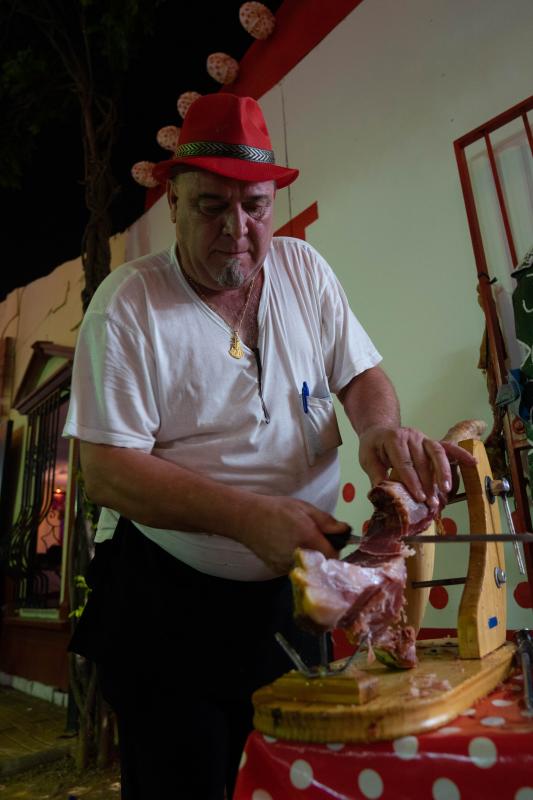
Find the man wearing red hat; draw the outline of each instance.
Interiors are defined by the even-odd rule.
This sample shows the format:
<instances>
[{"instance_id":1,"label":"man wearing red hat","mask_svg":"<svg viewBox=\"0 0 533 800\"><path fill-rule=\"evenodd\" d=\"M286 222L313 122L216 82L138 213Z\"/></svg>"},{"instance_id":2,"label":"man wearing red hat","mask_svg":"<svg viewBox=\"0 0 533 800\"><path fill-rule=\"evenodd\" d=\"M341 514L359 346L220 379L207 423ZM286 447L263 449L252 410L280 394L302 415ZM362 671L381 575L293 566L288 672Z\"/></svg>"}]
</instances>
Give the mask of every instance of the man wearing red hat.
<instances>
[{"instance_id":1,"label":"man wearing red hat","mask_svg":"<svg viewBox=\"0 0 533 800\"><path fill-rule=\"evenodd\" d=\"M103 693L117 712L121 745L122 796L131 800L171 797L218 800L231 795L243 745L252 724L251 692L292 667L273 637L280 631L310 664L319 662L317 640L294 625L288 572L296 546L317 549L330 558L337 555L326 535L348 530L333 515L339 491L338 447L341 443L331 393L337 394L359 438L360 459L373 484L383 480L392 466L415 498L436 504L435 485L448 492L451 473L445 448L416 430L401 427L396 393L379 365L380 356L353 314L331 268L309 244L296 239L272 236L274 193L296 179L299 171L277 165L261 110L255 100L222 93L199 98L187 113L175 157L156 166L155 176L166 183L176 241L169 250L135 260L114 271L100 286L85 316L77 346L66 435L80 438L82 464L88 495L102 507L89 581L93 589L70 648L98 662ZM448 455L470 464L465 451L446 444Z\"/></svg>"}]
</instances>

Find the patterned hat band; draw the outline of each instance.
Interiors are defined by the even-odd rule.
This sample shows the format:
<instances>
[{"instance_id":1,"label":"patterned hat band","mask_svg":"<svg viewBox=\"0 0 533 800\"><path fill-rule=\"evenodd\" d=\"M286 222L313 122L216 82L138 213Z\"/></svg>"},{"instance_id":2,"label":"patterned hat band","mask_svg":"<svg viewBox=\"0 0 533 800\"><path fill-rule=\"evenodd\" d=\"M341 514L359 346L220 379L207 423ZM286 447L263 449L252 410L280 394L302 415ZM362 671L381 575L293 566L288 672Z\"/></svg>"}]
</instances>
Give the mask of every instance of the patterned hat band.
<instances>
[{"instance_id":1,"label":"patterned hat band","mask_svg":"<svg viewBox=\"0 0 533 800\"><path fill-rule=\"evenodd\" d=\"M186 143L178 146L175 153L175 158L202 156L223 157L235 158L257 163L275 164L275 159L273 151L242 144L231 144L219 142L201 141L197 142Z\"/></svg>"}]
</instances>

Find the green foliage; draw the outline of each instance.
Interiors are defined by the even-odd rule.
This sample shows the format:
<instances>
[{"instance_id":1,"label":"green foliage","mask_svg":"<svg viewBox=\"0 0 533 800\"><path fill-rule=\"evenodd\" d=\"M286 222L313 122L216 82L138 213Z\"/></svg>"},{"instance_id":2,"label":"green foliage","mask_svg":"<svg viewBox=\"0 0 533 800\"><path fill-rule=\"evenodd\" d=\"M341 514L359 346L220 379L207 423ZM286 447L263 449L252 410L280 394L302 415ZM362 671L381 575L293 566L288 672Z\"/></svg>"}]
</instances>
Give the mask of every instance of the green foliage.
<instances>
[{"instance_id":1,"label":"green foliage","mask_svg":"<svg viewBox=\"0 0 533 800\"><path fill-rule=\"evenodd\" d=\"M88 105L93 106L94 112L117 104L125 74L153 30L157 9L165 0L48 0L0 0L0 114L3 122L0 128L0 186L4 188L20 188L21 174L30 164L36 138L46 128L56 124L61 131L60 124L76 113L85 118Z\"/></svg>"},{"instance_id":2,"label":"green foliage","mask_svg":"<svg viewBox=\"0 0 533 800\"><path fill-rule=\"evenodd\" d=\"M81 603L68 614L69 618L79 619L81 616L86 605L89 595L92 590L88 585L83 575L76 575L74 578L74 583L75 587L83 592Z\"/></svg>"},{"instance_id":3,"label":"green foliage","mask_svg":"<svg viewBox=\"0 0 533 800\"><path fill-rule=\"evenodd\" d=\"M400 662L396 654L388 650L382 648L374 647L373 650L376 657L378 661L382 663L386 666L393 669L405 669L409 668Z\"/></svg>"},{"instance_id":4,"label":"green foliage","mask_svg":"<svg viewBox=\"0 0 533 800\"><path fill-rule=\"evenodd\" d=\"M89 499L86 492L83 474L79 469L76 475L77 485L79 489L82 508L82 513L85 520L88 521L93 531L96 532L99 514L99 507Z\"/></svg>"},{"instance_id":5,"label":"green foliage","mask_svg":"<svg viewBox=\"0 0 533 800\"><path fill-rule=\"evenodd\" d=\"M0 187L5 188L18 188L23 168L30 158L35 146L36 140L44 126L50 121L60 115L65 107L65 96L59 94L59 87L55 90L49 85L47 77L48 67L45 59L41 57L29 46L11 53L7 52L0 65L0 106L3 122L0 128ZM40 97L39 102L35 102L36 86Z\"/></svg>"}]
</instances>

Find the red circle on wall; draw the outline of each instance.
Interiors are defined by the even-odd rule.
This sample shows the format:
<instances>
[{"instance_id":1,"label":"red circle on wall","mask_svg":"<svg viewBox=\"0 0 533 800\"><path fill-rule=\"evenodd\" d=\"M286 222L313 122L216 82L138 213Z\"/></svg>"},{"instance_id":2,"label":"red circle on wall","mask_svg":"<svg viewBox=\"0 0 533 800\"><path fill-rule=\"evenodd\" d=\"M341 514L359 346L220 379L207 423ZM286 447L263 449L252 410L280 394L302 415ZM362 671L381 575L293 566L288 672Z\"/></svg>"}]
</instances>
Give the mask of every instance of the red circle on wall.
<instances>
[{"instance_id":1,"label":"red circle on wall","mask_svg":"<svg viewBox=\"0 0 533 800\"><path fill-rule=\"evenodd\" d=\"M517 584L513 593L516 604L522 608L533 608L533 602L530 587L528 581L524 581Z\"/></svg>"},{"instance_id":2,"label":"red circle on wall","mask_svg":"<svg viewBox=\"0 0 533 800\"><path fill-rule=\"evenodd\" d=\"M445 608L448 603L448 593L445 587L441 586L431 588L429 596L429 601L432 606L436 609L441 609Z\"/></svg>"},{"instance_id":3,"label":"red circle on wall","mask_svg":"<svg viewBox=\"0 0 533 800\"><path fill-rule=\"evenodd\" d=\"M445 532L448 535L455 535L457 532L457 525L453 519L447 517L443 517L441 521Z\"/></svg>"},{"instance_id":4,"label":"red circle on wall","mask_svg":"<svg viewBox=\"0 0 533 800\"><path fill-rule=\"evenodd\" d=\"M370 522L370 520L367 520L363 522L362 528L362 532L365 533L367 532Z\"/></svg>"},{"instance_id":5,"label":"red circle on wall","mask_svg":"<svg viewBox=\"0 0 533 800\"><path fill-rule=\"evenodd\" d=\"M343 485L342 493L342 497L345 502L352 502L356 495L356 491L355 486L351 483L347 483Z\"/></svg>"}]
</instances>

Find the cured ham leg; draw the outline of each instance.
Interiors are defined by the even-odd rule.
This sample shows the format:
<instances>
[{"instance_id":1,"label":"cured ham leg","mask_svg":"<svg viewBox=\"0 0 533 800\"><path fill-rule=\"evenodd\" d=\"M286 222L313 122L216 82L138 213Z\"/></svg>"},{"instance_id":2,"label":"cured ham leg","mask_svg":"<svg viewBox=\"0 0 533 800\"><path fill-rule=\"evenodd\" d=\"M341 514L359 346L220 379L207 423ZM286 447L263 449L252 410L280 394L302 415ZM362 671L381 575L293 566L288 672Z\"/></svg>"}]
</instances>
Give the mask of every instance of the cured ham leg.
<instances>
[{"instance_id":1,"label":"cured ham leg","mask_svg":"<svg viewBox=\"0 0 533 800\"><path fill-rule=\"evenodd\" d=\"M290 574L293 590L295 614L301 625L318 633L338 628L344 629L349 639L357 645L366 636L369 645L389 657L394 666L407 667L416 665L415 631L412 627L403 625L407 571L405 558L414 553L402 541L404 536L417 534L426 530L439 512L430 510L426 504L415 501L403 485L397 481L387 480L372 489L368 496L375 507L367 532L358 549L343 560L327 559L319 552L299 549L295 553L295 565ZM479 438L485 427L485 423L473 420L459 423L446 434L445 440L457 442L469 438ZM444 507L447 498L440 496L440 509Z\"/></svg>"},{"instance_id":2,"label":"cured ham leg","mask_svg":"<svg viewBox=\"0 0 533 800\"><path fill-rule=\"evenodd\" d=\"M321 632L341 627L353 643L357 644L366 636L369 646L381 646L395 653L397 666L415 666L414 630L406 628L394 630L390 627L402 620L407 573L405 557L412 552L401 542L404 535L418 533L426 529L434 516L425 504L415 502L403 485L393 481L385 481L370 491L369 498L376 507L367 532L359 548L343 560L327 559L319 552L298 549L295 554L295 567L290 574L293 589L295 613L300 624L317 632Z\"/></svg>"}]
</instances>

